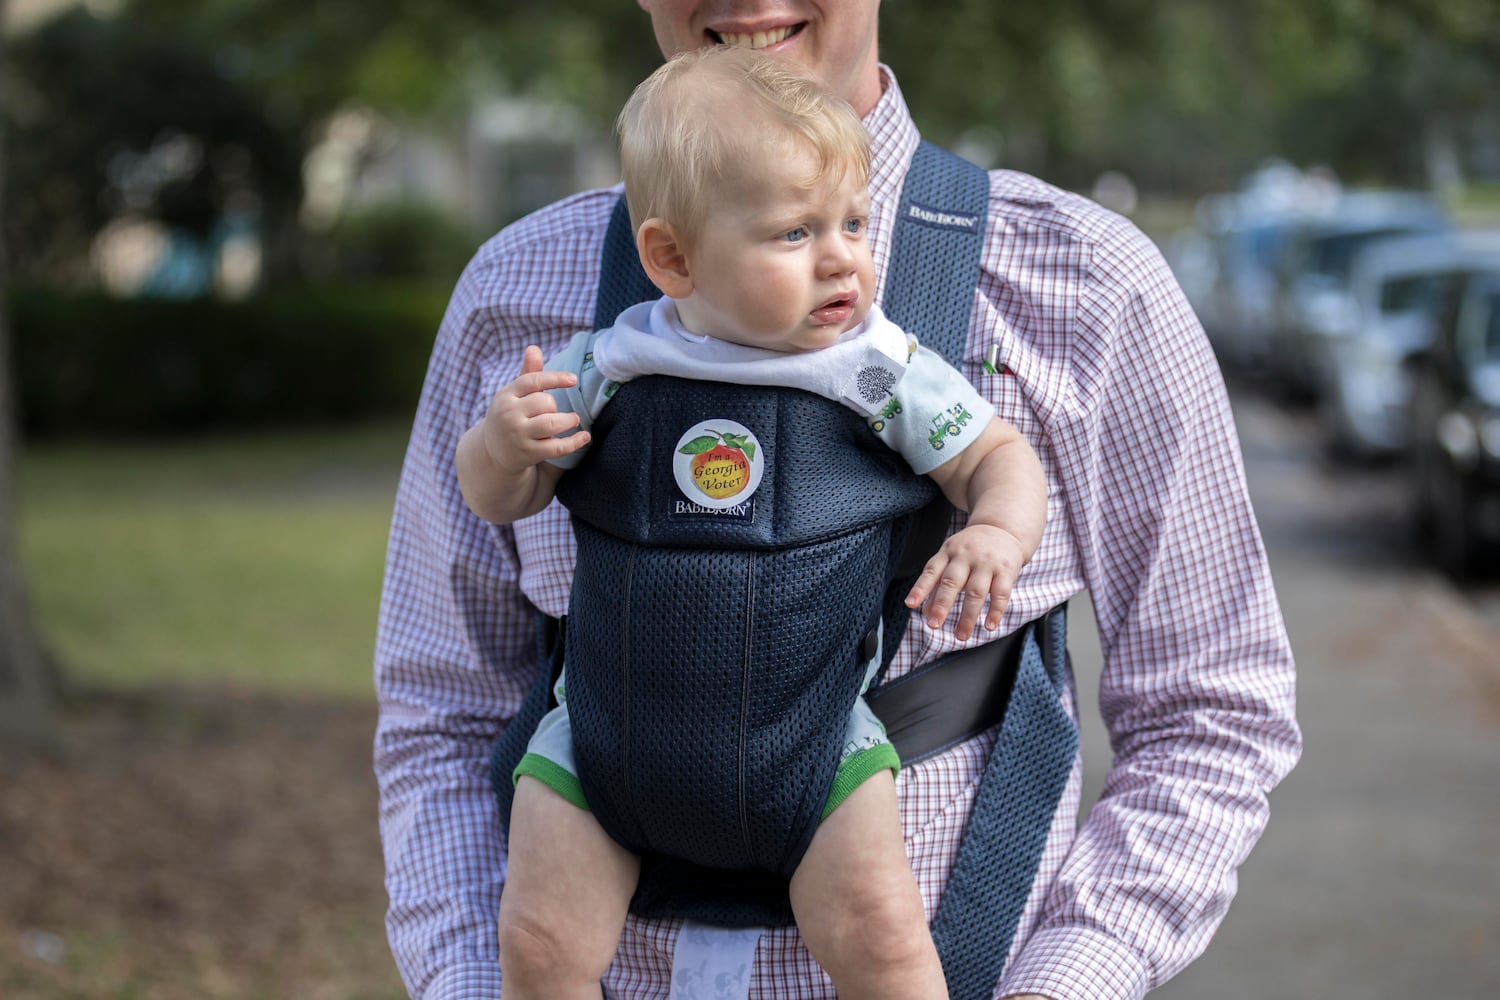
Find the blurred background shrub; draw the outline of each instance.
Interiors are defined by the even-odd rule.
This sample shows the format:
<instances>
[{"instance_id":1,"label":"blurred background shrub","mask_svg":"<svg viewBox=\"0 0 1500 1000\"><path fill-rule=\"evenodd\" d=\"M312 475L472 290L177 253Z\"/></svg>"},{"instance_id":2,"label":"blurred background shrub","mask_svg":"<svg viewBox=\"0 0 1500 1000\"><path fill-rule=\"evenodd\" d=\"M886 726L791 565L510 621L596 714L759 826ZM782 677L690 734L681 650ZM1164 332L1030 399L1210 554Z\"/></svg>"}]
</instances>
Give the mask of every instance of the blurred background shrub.
<instances>
[{"instance_id":1,"label":"blurred background shrub","mask_svg":"<svg viewBox=\"0 0 1500 1000\"><path fill-rule=\"evenodd\" d=\"M319 268L342 278L355 281L428 280L436 283L455 280L475 250L474 235L443 206L429 199L404 198L375 203L350 210L335 223L325 239Z\"/></svg>"},{"instance_id":2,"label":"blurred background shrub","mask_svg":"<svg viewBox=\"0 0 1500 1000\"><path fill-rule=\"evenodd\" d=\"M139 298L120 300L101 293L72 293L33 287L13 292L11 301L20 420L29 437L147 435L186 429L307 425L409 413L415 404L445 297L440 289L427 285L385 283L374 286L304 286L271 291L245 300Z\"/></svg>"}]
</instances>

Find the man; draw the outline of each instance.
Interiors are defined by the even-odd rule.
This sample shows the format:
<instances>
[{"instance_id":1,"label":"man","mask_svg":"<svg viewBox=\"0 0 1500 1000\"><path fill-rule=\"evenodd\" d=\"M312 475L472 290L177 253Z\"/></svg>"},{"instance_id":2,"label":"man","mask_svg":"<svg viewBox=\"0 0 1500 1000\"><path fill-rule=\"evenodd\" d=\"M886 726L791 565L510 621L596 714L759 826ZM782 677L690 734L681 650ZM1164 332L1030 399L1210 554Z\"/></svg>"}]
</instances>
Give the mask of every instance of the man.
<instances>
[{"instance_id":1,"label":"man","mask_svg":"<svg viewBox=\"0 0 1500 1000\"><path fill-rule=\"evenodd\" d=\"M1041 453L1049 481L1049 519L1042 545L1016 585L1001 631L1012 629L1086 589L1093 600L1106 661L1098 697L1117 757L1098 804L1080 829L1076 823L1081 767L1075 763L995 997L1137 997L1177 972L1204 949L1234 894L1235 872L1267 821L1266 794L1296 762L1301 740L1293 718L1293 664L1244 482L1224 389L1201 330L1155 248L1124 220L1022 174L992 172L989 231L973 312L964 372ZM583 193L512 226L483 247L460 280L437 340L396 501L376 657L381 716L377 745L393 951L414 997L498 996L495 921L504 874L503 843L487 771L488 752L535 677L534 608L555 616L566 612L573 543L566 516L555 506L509 530L482 523L465 509L452 460L458 437L481 418L495 389L519 372L526 343L550 352L591 323L602 235L618 191ZM896 202L918 138L893 76L877 62L877 0L730 2L642 0L664 55L715 43L758 46L821 77L860 112L873 138L871 241L880 282L889 260ZM994 734L993 730L903 770L899 790L907 847L929 915L936 910ZM665 997L682 935L677 923L631 920L605 985L612 997ZM789 927L760 934L750 980L757 997L832 997L827 982ZM908 628L891 676L986 637L959 641L946 629Z\"/></svg>"}]
</instances>

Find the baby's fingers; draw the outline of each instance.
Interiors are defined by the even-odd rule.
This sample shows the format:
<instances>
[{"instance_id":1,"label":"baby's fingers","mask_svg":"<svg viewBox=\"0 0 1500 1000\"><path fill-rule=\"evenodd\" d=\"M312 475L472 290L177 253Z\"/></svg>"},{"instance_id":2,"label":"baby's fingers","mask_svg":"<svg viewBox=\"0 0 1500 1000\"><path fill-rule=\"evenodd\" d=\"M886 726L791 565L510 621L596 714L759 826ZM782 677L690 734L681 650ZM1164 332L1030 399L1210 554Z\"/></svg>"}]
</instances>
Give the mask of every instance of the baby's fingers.
<instances>
[{"instance_id":1,"label":"baby's fingers","mask_svg":"<svg viewBox=\"0 0 1500 1000\"><path fill-rule=\"evenodd\" d=\"M963 566L949 560L942 551L930 560L907 599L907 607L915 607L925 601L924 621L929 628L937 629L942 626L962 591L967 579L967 573Z\"/></svg>"},{"instance_id":2,"label":"baby's fingers","mask_svg":"<svg viewBox=\"0 0 1500 1000\"><path fill-rule=\"evenodd\" d=\"M542 351L537 345L529 345L525 350L520 374L496 394L492 407L499 404L502 397L524 398L532 394L545 392L551 389L565 388L577 384L578 379L575 373L558 370L546 370Z\"/></svg>"},{"instance_id":3,"label":"baby's fingers","mask_svg":"<svg viewBox=\"0 0 1500 1000\"><path fill-rule=\"evenodd\" d=\"M526 419L525 424L525 436L531 439L544 441L558 438L562 435L566 435L581 424L578 414L571 412L560 412L552 411L539 413Z\"/></svg>"},{"instance_id":4,"label":"baby's fingers","mask_svg":"<svg viewBox=\"0 0 1500 1000\"><path fill-rule=\"evenodd\" d=\"M585 430L580 430L575 433L560 437L549 437L536 441L533 446L534 454L537 459L542 461L564 457L587 446L591 440L591 434Z\"/></svg>"},{"instance_id":5,"label":"baby's fingers","mask_svg":"<svg viewBox=\"0 0 1500 1000\"><path fill-rule=\"evenodd\" d=\"M989 604L989 609L984 622L984 629L992 632L1000 628L1009 599L1010 588L1005 582L1003 577L997 574L990 587Z\"/></svg>"},{"instance_id":6,"label":"baby's fingers","mask_svg":"<svg viewBox=\"0 0 1500 1000\"><path fill-rule=\"evenodd\" d=\"M905 600L906 607L913 609L921 606L926 599L939 578L946 560L940 551L930 559L910 590Z\"/></svg>"},{"instance_id":7,"label":"baby's fingers","mask_svg":"<svg viewBox=\"0 0 1500 1000\"><path fill-rule=\"evenodd\" d=\"M540 347L534 344L527 346L523 355L522 374L542 371L544 367L544 358Z\"/></svg>"},{"instance_id":8,"label":"baby's fingers","mask_svg":"<svg viewBox=\"0 0 1500 1000\"><path fill-rule=\"evenodd\" d=\"M545 393L550 390L570 387L576 385L578 380L576 374L570 372L557 370L527 371L517 377L507 388L510 394L519 398Z\"/></svg>"},{"instance_id":9,"label":"baby's fingers","mask_svg":"<svg viewBox=\"0 0 1500 1000\"><path fill-rule=\"evenodd\" d=\"M970 638L989 595L988 589L972 576L962 589L962 610L955 628L955 635L962 640Z\"/></svg>"}]
</instances>

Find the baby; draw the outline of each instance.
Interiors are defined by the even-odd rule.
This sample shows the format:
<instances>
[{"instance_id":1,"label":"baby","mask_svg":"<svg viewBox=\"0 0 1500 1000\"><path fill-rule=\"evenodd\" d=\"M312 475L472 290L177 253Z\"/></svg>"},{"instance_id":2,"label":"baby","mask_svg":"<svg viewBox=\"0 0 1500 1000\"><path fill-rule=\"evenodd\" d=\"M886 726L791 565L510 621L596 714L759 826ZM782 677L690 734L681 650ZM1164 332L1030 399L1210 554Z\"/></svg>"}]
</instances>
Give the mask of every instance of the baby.
<instances>
[{"instance_id":1,"label":"baby","mask_svg":"<svg viewBox=\"0 0 1500 1000\"><path fill-rule=\"evenodd\" d=\"M641 264L665 297L624 311L611 329L581 333L546 365L539 347L526 347L521 375L494 395L486 417L463 435L456 452L460 489L475 515L506 524L542 510L594 439L589 430L624 384L655 375L757 386L792 386L841 403L865 418L872 433L969 516L926 565L905 600L935 629L957 608L956 636L998 628L1018 572L1040 544L1047 492L1040 463L1027 443L952 366L887 321L875 304L874 262L868 240L868 136L847 103L773 59L734 47L679 55L639 86L619 119L625 184ZM856 696L822 814L789 878L790 905L804 940L844 998L946 998L943 973L904 848L894 784L900 761L862 697ZM600 996L599 982L614 953L640 873L640 858L605 832L585 796L575 763L565 674L556 687L559 705L543 720L518 768L500 920L501 963L507 1000ZM690 511L743 516L765 451L750 428L719 420L688 429L679 443L677 482ZM868 686L882 659L877 651L865 665Z\"/></svg>"}]
</instances>

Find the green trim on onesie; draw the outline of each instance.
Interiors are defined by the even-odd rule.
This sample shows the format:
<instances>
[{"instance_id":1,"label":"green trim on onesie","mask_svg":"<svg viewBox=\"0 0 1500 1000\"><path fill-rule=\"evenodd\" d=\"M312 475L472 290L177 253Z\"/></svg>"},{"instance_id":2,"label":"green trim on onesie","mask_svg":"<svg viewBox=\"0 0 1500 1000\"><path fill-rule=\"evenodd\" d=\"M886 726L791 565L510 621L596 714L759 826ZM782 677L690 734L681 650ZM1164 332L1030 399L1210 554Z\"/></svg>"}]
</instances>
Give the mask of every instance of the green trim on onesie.
<instances>
[{"instance_id":1,"label":"green trim on onesie","mask_svg":"<svg viewBox=\"0 0 1500 1000\"><path fill-rule=\"evenodd\" d=\"M516 767L512 776L513 784L523 775L536 779L559 794L573 805L586 811L590 810L578 778L567 770L545 757L537 754L526 753Z\"/></svg>"},{"instance_id":2,"label":"green trim on onesie","mask_svg":"<svg viewBox=\"0 0 1500 1000\"><path fill-rule=\"evenodd\" d=\"M882 743L860 751L841 761L820 818L824 820L860 785L878 772L888 769L895 775L899 775L900 765L899 755L891 743Z\"/></svg>"},{"instance_id":3,"label":"green trim on onesie","mask_svg":"<svg viewBox=\"0 0 1500 1000\"><path fill-rule=\"evenodd\" d=\"M819 820L824 820L858 787L876 773L888 769L899 776L900 758L892 744L881 743L852 755L840 763ZM577 776L540 754L526 753L511 774L513 783L524 775L538 780L575 806L586 811L590 809Z\"/></svg>"}]
</instances>

